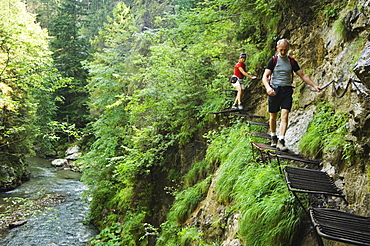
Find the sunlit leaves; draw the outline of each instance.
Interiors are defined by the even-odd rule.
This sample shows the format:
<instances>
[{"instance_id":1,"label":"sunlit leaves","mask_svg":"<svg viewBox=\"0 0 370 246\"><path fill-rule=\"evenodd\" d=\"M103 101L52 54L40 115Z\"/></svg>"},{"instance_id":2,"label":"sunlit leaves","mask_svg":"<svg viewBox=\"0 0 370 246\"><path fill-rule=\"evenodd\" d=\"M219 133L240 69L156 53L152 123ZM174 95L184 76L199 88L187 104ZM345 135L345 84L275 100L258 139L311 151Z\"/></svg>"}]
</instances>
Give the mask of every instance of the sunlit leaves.
<instances>
[{"instance_id":1,"label":"sunlit leaves","mask_svg":"<svg viewBox=\"0 0 370 246\"><path fill-rule=\"evenodd\" d=\"M38 72L36 71L42 72L39 66L43 67L44 65L49 66L51 62L50 52L48 49L48 42L46 30L42 30L39 25L34 23L34 17L27 13L24 4L18 1L12 0L14 1L0 2L0 16L3 16L0 20L1 33L0 52L0 68L2 80L6 79L12 83L23 87L28 85L32 86L36 84L38 85L43 84L38 80L26 80L27 77Z\"/></svg>"},{"instance_id":2,"label":"sunlit leaves","mask_svg":"<svg viewBox=\"0 0 370 246\"><path fill-rule=\"evenodd\" d=\"M41 29L39 25L35 23L35 17L26 12L25 4L20 1L10 0L0 2L0 76L1 82L0 89L1 93L0 106L2 112L1 129L0 135L5 144L4 146L12 151L17 152L18 150L27 151L31 144L29 140L34 137L35 128L40 127L41 121L36 122L37 126L33 125L34 121L34 115L39 104L46 106L49 101L46 95L60 85L58 78L54 74L54 70L52 67L51 53L48 46L48 38L46 30ZM43 112L48 112L52 110L52 106L43 108ZM41 93L44 101L39 101ZM43 117L44 122L47 121L47 117ZM48 113L42 114L46 116Z\"/></svg>"}]
</instances>

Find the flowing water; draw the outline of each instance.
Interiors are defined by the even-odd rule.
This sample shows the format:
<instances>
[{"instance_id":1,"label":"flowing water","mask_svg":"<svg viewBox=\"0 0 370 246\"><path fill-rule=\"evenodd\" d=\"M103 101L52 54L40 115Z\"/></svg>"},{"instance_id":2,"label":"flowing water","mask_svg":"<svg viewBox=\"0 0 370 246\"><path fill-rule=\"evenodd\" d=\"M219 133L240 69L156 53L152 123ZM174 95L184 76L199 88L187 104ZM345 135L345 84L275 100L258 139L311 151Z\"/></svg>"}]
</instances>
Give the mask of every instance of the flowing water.
<instances>
[{"instance_id":1,"label":"flowing water","mask_svg":"<svg viewBox=\"0 0 370 246\"><path fill-rule=\"evenodd\" d=\"M51 166L50 161L39 158L28 158L31 174L31 180L26 182L16 189L8 192L0 193L0 205L3 205L7 202L3 198L9 197L30 198L41 192L48 194L55 193L59 193L67 195L65 202L55 206L50 207L30 217L25 225L4 231L0 235L0 246L41 246L46 245L50 246L54 245L63 246L79 246L86 245L90 239L96 235L97 231L93 226L89 224L87 218L89 210L87 203L81 198L81 194L88 188L79 181L81 174L67 170L58 170Z\"/></svg>"}]
</instances>

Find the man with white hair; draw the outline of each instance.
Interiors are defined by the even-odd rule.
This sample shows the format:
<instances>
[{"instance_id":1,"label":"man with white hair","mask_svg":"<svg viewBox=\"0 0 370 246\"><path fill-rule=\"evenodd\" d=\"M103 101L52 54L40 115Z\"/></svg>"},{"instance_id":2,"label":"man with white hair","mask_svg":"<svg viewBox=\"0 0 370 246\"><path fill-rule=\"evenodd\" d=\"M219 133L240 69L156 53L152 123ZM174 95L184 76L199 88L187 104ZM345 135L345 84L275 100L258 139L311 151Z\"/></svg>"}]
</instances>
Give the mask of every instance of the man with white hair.
<instances>
[{"instance_id":1,"label":"man with white hair","mask_svg":"<svg viewBox=\"0 0 370 246\"><path fill-rule=\"evenodd\" d=\"M287 151L285 144L285 135L288 125L288 116L290 111L291 111L293 99L292 100L293 88L292 84L293 80L293 72L295 72L304 82L313 87L318 92L322 89L312 81L309 76L303 72L293 57L288 56L289 46L289 42L285 39L280 39L277 43L276 49L278 54L270 59L264 72L262 80L268 95L268 110L270 114L269 124L270 126L271 142L271 146L277 148L282 151ZM281 109L281 121L279 131L279 139L276 132L277 122L276 124L278 113Z\"/></svg>"}]
</instances>

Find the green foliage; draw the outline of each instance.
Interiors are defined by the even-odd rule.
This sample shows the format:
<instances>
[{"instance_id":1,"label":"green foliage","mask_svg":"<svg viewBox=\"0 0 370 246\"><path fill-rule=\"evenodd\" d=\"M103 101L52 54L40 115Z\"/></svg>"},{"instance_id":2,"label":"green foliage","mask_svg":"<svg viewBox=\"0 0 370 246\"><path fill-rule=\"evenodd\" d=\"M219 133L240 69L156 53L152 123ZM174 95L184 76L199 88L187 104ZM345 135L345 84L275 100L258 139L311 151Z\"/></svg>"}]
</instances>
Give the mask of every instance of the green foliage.
<instances>
[{"instance_id":1,"label":"green foliage","mask_svg":"<svg viewBox=\"0 0 370 246\"><path fill-rule=\"evenodd\" d=\"M3 18L0 21L1 32L0 49L1 78L0 89L1 94L0 103L0 107L2 114L0 125L0 148L4 152L28 154L32 151L30 149L38 130L42 131L42 127L46 125L47 120L51 118L46 116L53 113L55 108L54 99L46 97L53 90L60 85L52 65L51 53L48 47L48 38L46 30L42 30L38 24L36 24L33 16L26 12L25 4L19 1L9 1L0 3L0 14ZM44 107L39 111L38 107Z\"/></svg>"},{"instance_id":2,"label":"green foliage","mask_svg":"<svg viewBox=\"0 0 370 246\"><path fill-rule=\"evenodd\" d=\"M101 246L105 245L114 246L133 245L137 245L133 242L135 241L129 240L132 242L126 242L128 241L124 242L129 244L123 244L120 234L122 230L122 226L118 223L114 223L112 226L104 228L101 232L90 241L89 245ZM108 244L106 243L109 242Z\"/></svg>"},{"instance_id":3,"label":"green foliage","mask_svg":"<svg viewBox=\"0 0 370 246\"><path fill-rule=\"evenodd\" d=\"M333 25L334 31L337 36L338 36L340 41L345 39L347 35L347 30L345 26L344 20L340 19L339 19L337 20L333 23Z\"/></svg>"},{"instance_id":4,"label":"green foliage","mask_svg":"<svg viewBox=\"0 0 370 246\"><path fill-rule=\"evenodd\" d=\"M250 131L252 126L240 123L223 130L217 134L211 135L213 140L207 151L207 159L211 161L220 161L219 173L217 178L215 191L219 201L225 204L234 204L242 215L239 236L248 245L289 245L293 238L292 237L299 227L300 217L303 211L298 206L294 198L286 188L283 176L280 175L277 167L271 166L265 166L260 163L257 163L251 149L250 141L243 132Z\"/></svg>"},{"instance_id":5,"label":"green foliage","mask_svg":"<svg viewBox=\"0 0 370 246\"><path fill-rule=\"evenodd\" d=\"M81 131L76 128L74 124L70 125L66 122L61 123L55 121L51 121L47 123L47 128L43 129L43 131L39 133L38 137L43 140L37 144L39 151L39 155L46 154L51 154L57 156L61 152L68 148L68 145L81 139ZM66 141L67 145L61 144ZM60 141L62 137L63 141ZM50 152L52 150L55 152Z\"/></svg>"},{"instance_id":6,"label":"green foliage","mask_svg":"<svg viewBox=\"0 0 370 246\"><path fill-rule=\"evenodd\" d=\"M189 241L199 237L198 233L193 230L181 229L181 226L198 205L205 197L207 193L210 182L212 177L211 176L198 183L188 188L178 192L175 194L176 198L167 216L167 221L161 225L162 229L162 234L158 239L156 245L174 245L181 241L181 245L188 245Z\"/></svg>"},{"instance_id":7,"label":"green foliage","mask_svg":"<svg viewBox=\"0 0 370 246\"><path fill-rule=\"evenodd\" d=\"M223 161L219 154L207 154L207 161L198 161L184 179L184 187L180 183L180 166L177 162L181 149L197 139L215 123L215 117L207 113L227 107L225 101L220 95L220 89L231 88L227 80L231 74L240 52L247 52L251 61L246 62L250 71L260 71L267 60L265 56L271 52L264 50L262 44L269 43L275 34L278 17L273 17L280 5L281 1L246 1L238 3L227 0L197 2L179 1L180 6L174 6L166 2L145 2L151 8L142 8L142 1L122 2L118 3L107 23L93 42L96 51L92 56L92 60L85 64L91 75L88 86L90 97L89 105L95 121L91 125L95 140L89 152L83 157L86 166L83 179L90 187L93 221L106 221L99 224L101 229L107 228L107 235L112 229L113 222L120 223L120 228L130 221L136 225L140 216L142 224L152 225L152 214L161 214L168 209L164 204L153 204L164 197L162 193L158 194L158 187L172 187L174 182L177 189L175 201L168 214L168 222L154 221L161 225L162 231L157 243L161 245L176 245L180 242L185 245L198 240L204 245L196 231L191 228L181 228L180 224L186 219L204 197L208 188L213 166ZM217 190L221 201L228 202L235 196L228 197L246 162L251 164L253 159L249 150L245 152L249 144L242 131L236 136L240 143L233 142L228 146L218 145L218 151L233 156L237 163L229 180L224 165L219 183L225 190ZM125 230L125 237L134 238L137 243L156 236L156 228L152 227L153 235L147 233L143 225L135 230ZM105 243L114 242L115 238L110 236L105 239ZM220 138L213 142L215 153ZM111 211L119 211L118 215Z\"/></svg>"},{"instance_id":8,"label":"green foliage","mask_svg":"<svg viewBox=\"0 0 370 246\"><path fill-rule=\"evenodd\" d=\"M287 245L292 241L295 234L299 228L301 220L302 209L297 204L294 197L286 187L284 179L279 173L276 167L263 167L259 168L248 168L241 174L235 186L235 199L240 209L242 216L240 223L240 232L241 238L243 238L247 245Z\"/></svg>"},{"instance_id":9,"label":"green foliage","mask_svg":"<svg viewBox=\"0 0 370 246\"><path fill-rule=\"evenodd\" d=\"M186 187L190 187L194 185L200 180L202 180L206 178L212 173L212 169L210 164L211 163L205 160L202 160L202 161L195 163L194 163L192 167L187 174L185 174L184 178L184 182Z\"/></svg>"},{"instance_id":10,"label":"green foliage","mask_svg":"<svg viewBox=\"0 0 370 246\"><path fill-rule=\"evenodd\" d=\"M338 15L340 7L341 6L331 5L330 5L325 7L323 13L324 11L324 15L328 20L332 19L336 19Z\"/></svg>"},{"instance_id":11,"label":"green foliage","mask_svg":"<svg viewBox=\"0 0 370 246\"><path fill-rule=\"evenodd\" d=\"M299 102L303 92L304 92L306 85L304 82L300 82L300 84L297 84L299 85L295 87L295 91L293 95L293 103L294 101L293 106L294 108L298 108L300 107Z\"/></svg>"},{"instance_id":12,"label":"green foliage","mask_svg":"<svg viewBox=\"0 0 370 246\"><path fill-rule=\"evenodd\" d=\"M193 226L192 227L184 228L179 232L179 240L180 246L196 245L207 246L213 246L220 245L219 243L215 242L213 242L209 244L202 240L203 233L199 232L198 228Z\"/></svg>"},{"instance_id":13,"label":"green foliage","mask_svg":"<svg viewBox=\"0 0 370 246\"><path fill-rule=\"evenodd\" d=\"M252 167L256 165L255 157L253 155L250 142L251 140L248 134L245 133L248 131L258 131L259 126L251 126L239 122L232 127L223 129L219 132L215 131L208 134L208 137L212 140L212 144L207 149L206 159L211 162L222 163L222 164L219 168L219 177L216 184L217 188L216 193L220 202L228 203L234 198L230 195L236 182L239 178L242 171L247 167Z\"/></svg>"},{"instance_id":14,"label":"green foliage","mask_svg":"<svg viewBox=\"0 0 370 246\"><path fill-rule=\"evenodd\" d=\"M198 62L194 63L193 57L176 49L163 45L152 47L152 56L149 62L150 70L146 69L143 81L145 85L145 89L139 90L133 95L129 104L128 109L130 110L132 122L135 122L137 128L142 128L148 125L156 132L163 134L169 133L174 134L172 138L176 137L181 144L188 142L195 132L198 130L197 125L201 118L199 113L203 99L206 95L206 85L207 81L204 77L203 64Z\"/></svg>"},{"instance_id":15,"label":"green foliage","mask_svg":"<svg viewBox=\"0 0 370 246\"><path fill-rule=\"evenodd\" d=\"M179 242L181 246L191 245L192 242L198 242L202 241L201 238L201 234L196 227L192 227L188 228L183 228L181 232L179 234L180 238Z\"/></svg>"},{"instance_id":16,"label":"green foliage","mask_svg":"<svg viewBox=\"0 0 370 246\"><path fill-rule=\"evenodd\" d=\"M139 242L135 236L135 234L143 228L143 220L146 214L141 213L135 214L137 215L129 214L126 215L126 221L123 223L119 223L115 222L110 225L106 227L96 236L90 241L89 246L101 246L105 245L114 246L129 246L146 245L146 241Z\"/></svg>"},{"instance_id":17,"label":"green foliage","mask_svg":"<svg viewBox=\"0 0 370 246\"><path fill-rule=\"evenodd\" d=\"M337 1L332 1L328 3L324 2L321 2L321 10L318 12L321 13L324 17L325 21L322 23L327 25L330 24L332 22L340 19L339 16L340 12L343 8L345 6L350 3L346 0L335 0Z\"/></svg>"},{"instance_id":18,"label":"green foliage","mask_svg":"<svg viewBox=\"0 0 370 246\"><path fill-rule=\"evenodd\" d=\"M168 219L171 221L176 221L180 225L185 221L198 205L200 201L204 199L208 189L212 177L208 177L201 182L180 192L176 194L176 198L174 203L168 215Z\"/></svg>"},{"instance_id":19,"label":"green foliage","mask_svg":"<svg viewBox=\"0 0 370 246\"><path fill-rule=\"evenodd\" d=\"M86 88L87 71L80 63L88 58L89 43L84 38L80 36L78 27L79 17L77 13L83 14L79 1L69 0L57 1L55 14L50 21L49 32L51 36L50 45L53 52L54 63L60 75L65 78L70 78L69 83L65 87L59 88L56 92L60 99L57 104L58 105L57 118L58 122L66 122L70 124L74 124L80 129L86 126L88 122L88 110L86 106L87 93Z\"/></svg>"},{"instance_id":20,"label":"green foliage","mask_svg":"<svg viewBox=\"0 0 370 246\"><path fill-rule=\"evenodd\" d=\"M351 142L346 140L347 133L348 115L344 113L334 111L329 103L323 103L319 104L314 118L310 123L307 131L301 140L299 146L301 153L305 154L312 157L319 157L328 152L338 153L338 154L342 153L342 159L350 160L353 156L353 150L354 146Z\"/></svg>"}]
</instances>

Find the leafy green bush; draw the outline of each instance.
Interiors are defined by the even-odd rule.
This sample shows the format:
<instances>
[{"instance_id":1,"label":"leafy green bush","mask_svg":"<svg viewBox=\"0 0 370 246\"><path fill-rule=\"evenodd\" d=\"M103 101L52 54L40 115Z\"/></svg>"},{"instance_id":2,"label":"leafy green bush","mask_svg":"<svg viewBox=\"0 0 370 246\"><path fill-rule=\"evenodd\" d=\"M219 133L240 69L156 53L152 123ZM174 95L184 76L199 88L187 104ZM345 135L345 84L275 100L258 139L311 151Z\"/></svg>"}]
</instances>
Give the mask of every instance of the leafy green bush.
<instances>
[{"instance_id":1,"label":"leafy green bush","mask_svg":"<svg viewBox=\"0 0 370 246\"><path fill-rule=\"evenodd\" d=\"M348 115L344 113L333 110L329 103L324 102L318 105L314 119L310 123L307 132L303 136L299 144L300 152L314 158L322 156L325 152L333 152L342 153L342 159L350 160L353 156L353 150L354 146L352 142L346 140L347 133Z\"/></svg>"},{"instance_id":2,"label":"leafy green bush","mask_svg":"<svg viewBox=\"0 0 370 246\"><path fill-rule=\"evenodd\" d=\"M145 213L134 213L136 214L127 213L125 217L125 223L116 222L112 223L104 228L100 233L91 240L89 244L91 246L107 246L105 245L114 246L128 246L147 245L145 237L138 236L138 234L141 235L141 231L143 231L143 221L145 217ZM142 239L139 242L138 238Z\"/></svg>"}]
</instances>

